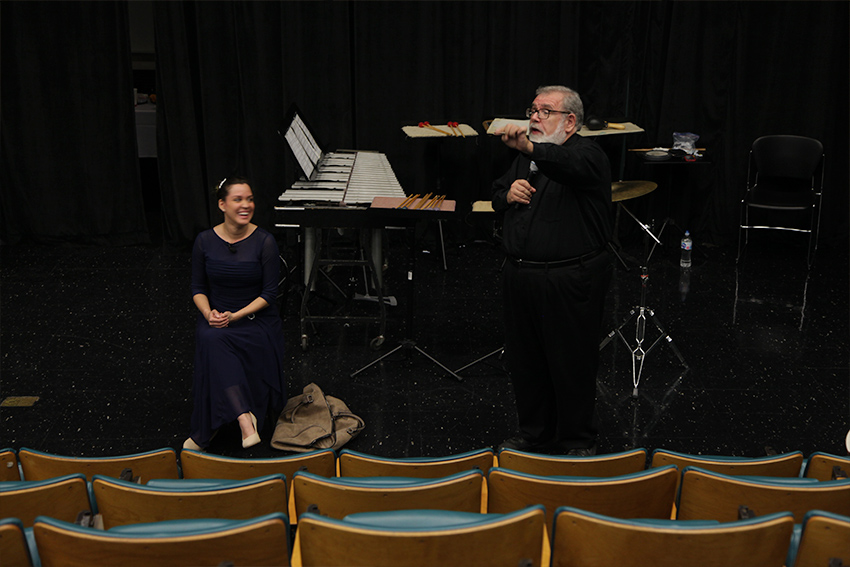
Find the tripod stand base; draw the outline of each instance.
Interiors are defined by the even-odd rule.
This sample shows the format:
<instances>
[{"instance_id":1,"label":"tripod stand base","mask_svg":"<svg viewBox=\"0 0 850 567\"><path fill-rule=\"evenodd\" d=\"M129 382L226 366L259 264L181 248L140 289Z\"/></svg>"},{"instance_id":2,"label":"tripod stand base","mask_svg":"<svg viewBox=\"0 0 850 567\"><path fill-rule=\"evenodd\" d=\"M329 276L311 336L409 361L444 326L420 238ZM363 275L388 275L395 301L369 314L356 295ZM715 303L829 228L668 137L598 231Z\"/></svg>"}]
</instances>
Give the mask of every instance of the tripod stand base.
<instances>
[{"instance_id":1,"label":"tripod stand base","mask_svg":"<svg viewBox=\"0 0 850 567\"><path fill-rule=\"evenodd\" d=\"M665 340L667 344L673 351L685 369L690 369L672 338L665 330L655 315L653 310L647 307L637 307L632 309L629 316L614 330L610 332L600 344L599 348L600 352L615 336L619 336L622 341L630 351L632 362L633 386L632 398L638 398L638 388L642 375L643 365L647 356L660 341ZM644 350L646 317L647 313L660 334L655 339L648 348ZM635 346L632 346L622 333L622 328L630 322L632 318L636 318L636 325Z\"/></svg>"},{"instance_id":2,"label":"tripod stand base","mask_svg":"<svg viewBox=\"0 0 850 567\"><path fill-rule=\"evenodd\" d=\"M350 374L352 378L363 371L369 368L398 351L402 349L413 350L424 356L434 363L459 382L464 380L459 375L448 368L415 344L414 340L404 339L396 347L361 368Z\"/></svg>"}]
</instances>

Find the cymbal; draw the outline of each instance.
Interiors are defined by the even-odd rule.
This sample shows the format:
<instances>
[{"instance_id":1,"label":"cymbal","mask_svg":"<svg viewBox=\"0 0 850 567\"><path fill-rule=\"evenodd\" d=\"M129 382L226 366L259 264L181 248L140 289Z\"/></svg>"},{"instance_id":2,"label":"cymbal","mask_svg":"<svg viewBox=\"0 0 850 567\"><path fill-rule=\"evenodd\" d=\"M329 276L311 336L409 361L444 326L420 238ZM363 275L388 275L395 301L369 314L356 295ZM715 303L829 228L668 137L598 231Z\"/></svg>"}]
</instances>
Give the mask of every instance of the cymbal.
<instances>
[{"instance_id":1,"label":"cymbal","mask_svg":"<svg viewBox=\"0 0 850 567\"><path fill-rule=\"evenodd\" d=\"M616 202L639 197L654 191L657 187L656 183L648 181L621 181L612 183L612 202Z\"/></svg>"}]
</instances>

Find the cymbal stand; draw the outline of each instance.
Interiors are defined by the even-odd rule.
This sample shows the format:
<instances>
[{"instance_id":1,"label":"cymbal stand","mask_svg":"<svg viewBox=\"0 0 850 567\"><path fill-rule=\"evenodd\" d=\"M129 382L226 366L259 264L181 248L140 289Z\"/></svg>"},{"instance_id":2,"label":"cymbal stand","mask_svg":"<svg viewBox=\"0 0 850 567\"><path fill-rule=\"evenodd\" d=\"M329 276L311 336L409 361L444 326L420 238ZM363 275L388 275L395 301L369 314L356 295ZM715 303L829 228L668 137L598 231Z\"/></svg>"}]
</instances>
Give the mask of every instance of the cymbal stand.
<instances>
[{"instance_id":1,"label":"cymbal stand","mask_svg":"<svg viewBox=\"0 0 850 567\"><path fill-rule=\"evenodd\" d=\"M665 330L651 308L647 306L647 296L649 276L648 265L656 246L661 243L660 239L654 235L650 227L642 222L621 203L617 204L632 217L646 234L645 241L645 251L649 246L649 237L654 241L652 247L647 250L645 262L641 267L641 281L640 304L632 309L629 315L617 328L613 330L604 338L599 347L600 351L617 335L631 352L633 385L632 398L638 398L638 388L642 375L644 364L647 356L663 339L671 348L685 368L689 368L677 346L673 343L673 339ZM659 334L646 349L643 345L647 342L646 331L647 318L651 320ZM635 342L633 346L623 334L622 329L634 318L635 320Z\"/></svg>"}]
</instances>

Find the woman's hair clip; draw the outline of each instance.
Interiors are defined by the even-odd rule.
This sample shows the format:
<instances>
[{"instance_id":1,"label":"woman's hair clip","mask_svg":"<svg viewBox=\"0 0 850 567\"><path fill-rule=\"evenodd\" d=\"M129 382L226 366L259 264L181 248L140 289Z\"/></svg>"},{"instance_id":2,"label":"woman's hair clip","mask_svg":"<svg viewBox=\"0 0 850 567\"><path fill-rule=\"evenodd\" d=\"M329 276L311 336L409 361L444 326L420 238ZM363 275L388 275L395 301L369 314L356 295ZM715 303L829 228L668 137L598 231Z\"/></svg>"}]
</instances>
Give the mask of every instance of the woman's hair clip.
<instances>
[{"instance_id":1,"label":"woman's hair clip","mask_svg":"<svg viewBox=\"0 0 850 567\"><path fill-rule=\"evenodd\" d=\"M226 177L219 182L218 187L219 191L222 188L227 179Z\"/></svg>"}]
</instances>

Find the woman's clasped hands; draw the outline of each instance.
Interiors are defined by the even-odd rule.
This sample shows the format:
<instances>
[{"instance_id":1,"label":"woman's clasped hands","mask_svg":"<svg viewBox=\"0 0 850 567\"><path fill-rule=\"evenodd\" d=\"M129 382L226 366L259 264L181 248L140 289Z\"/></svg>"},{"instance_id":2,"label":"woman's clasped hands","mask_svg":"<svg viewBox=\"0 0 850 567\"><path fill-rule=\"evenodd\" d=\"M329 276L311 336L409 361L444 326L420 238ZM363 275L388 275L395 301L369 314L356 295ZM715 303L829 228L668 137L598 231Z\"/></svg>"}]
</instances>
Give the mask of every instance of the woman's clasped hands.
<instances>
[{"instance_id":1,"label":"woman's clasped hands","mask_svg":"<svg viewBox=\"0 0 850 567\"><path fill-rule=\"evenodd\" d=\"M227 311L222 313L214 309L209 312L208 319L209 325L214 328L222 328L227 327L231 319L231 312Z\"/></svg>"}]
</instances>

